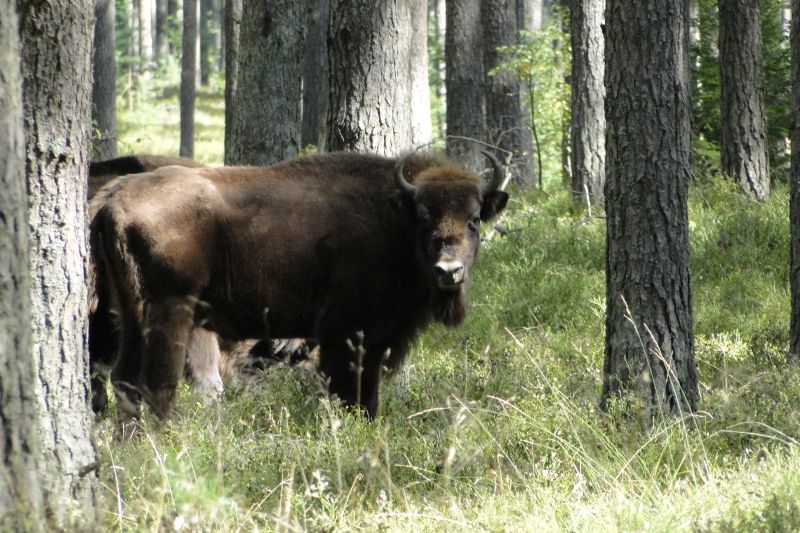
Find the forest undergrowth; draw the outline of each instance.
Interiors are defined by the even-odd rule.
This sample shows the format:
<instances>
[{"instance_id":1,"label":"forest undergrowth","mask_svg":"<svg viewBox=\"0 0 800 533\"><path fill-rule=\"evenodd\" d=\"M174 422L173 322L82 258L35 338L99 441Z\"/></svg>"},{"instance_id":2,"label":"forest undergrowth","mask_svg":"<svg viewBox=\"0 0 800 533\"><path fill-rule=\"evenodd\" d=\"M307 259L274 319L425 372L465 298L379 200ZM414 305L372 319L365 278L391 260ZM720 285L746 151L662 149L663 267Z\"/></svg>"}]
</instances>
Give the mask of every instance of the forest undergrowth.
<instances>
[{"instance_id":1,"label":"forest undergrowth","mask_svg":"<svg viewBox=\"0 0 800 533\"><path fill-rule=\"evenodd\" d=\"M228 385L221 402L209 406L182 385L176 419L161 429L147 416L142 436L123 443L114 438L113 410L102 418L96 438L103 461L101 469L103 524L108 531L404 530L423 531L533 530L538 531L790 531L800 529L800 371L787 367L789 303L788 270L788 193L779 183L771 200L761 203L746 199L718 176L700 173L691 185L689 206L695 342L701 397L698 413L659 421L644 429L621 401L606 413L597 409L602 379L605 296L605 220L588 217L551 178L546 192L514 192L501 224L508 230L485 242L474 273L468 317L461 329L430 328L418 339L403 370L383 387L379 418L371 423L321 394L319 380L305 369L280 365ZM177 124L163 122L165 98L144 112L122 113L123 152L176 154L178 137ZM210 163L222 162L222 108L218 97L206 94L199 102L197 159Z\"/></svg>"}]
</instances>

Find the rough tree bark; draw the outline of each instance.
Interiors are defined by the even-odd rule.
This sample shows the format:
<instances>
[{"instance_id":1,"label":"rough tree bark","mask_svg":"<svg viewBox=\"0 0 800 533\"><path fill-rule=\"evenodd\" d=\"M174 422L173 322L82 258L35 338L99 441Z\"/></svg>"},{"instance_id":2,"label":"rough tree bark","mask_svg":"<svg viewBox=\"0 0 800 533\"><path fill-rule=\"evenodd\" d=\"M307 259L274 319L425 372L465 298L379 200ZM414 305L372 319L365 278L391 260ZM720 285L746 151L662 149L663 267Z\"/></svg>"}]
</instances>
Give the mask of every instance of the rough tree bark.
<instances>
[{"instance_id":1,"label":"rough tree bark","mask_svg":"<svg viewBox=\"0 0 800 533\"><path fill-rule=\"evenodd\" d=\"M93 159L106 159L114 157L117 151L116 98L115 24L115 0L97 0L95 7L96 20L93 51L94 57L93 89L92 94L92 120L95 130L92 152Z\"/></svg>"},{"instance_id":2,"label":"rough tree bark","mask_svg":"<svg viewBox=\"0 0 800 533\"><path fill-rule=\"evenodd\" d=\"M521 92L523 83L511 72L499 72L493 75L488 75L493 69L510 60L510 54L498 51L499 47L517 45L517 23L516 0L484 0L481 4L481 15L483 31L483 59L486 76L486 125L489 140L498 147L512 153L510 172L513 180L522 187L526 187L536 181L532 157L533 153L532 134L523 109Z\"/></svg>"},{"instance_id":3,"label":"rough tree bark","mask_svg":"<svg viewBox=\"0 0 800 533\"><path fill-rule=\"evenodd\" d=\"M426 0L411 0L409 4L410 12L411 38L409 54L409 76L411 83L409 96L410 100L412 127L412 144L416 147L429 147L433 140L433 131L431 117L431 110L430 91L428 75L427 17L428 12Z\"/></svg>"},{"instance_id":4,"label":"rough tree bark","mask_svg":"<svg viewBox=\"0 0 800 533\"><path fill-rule=\"evenodd\" d=\"M790 263L791 308L789 361L795 364L800 363L800 0L792 0L791 34L792 96L791 161L790 200L790 242L791 248Z\"/></svg>"},{"instance_id":5,"label":"rough tree bark","mask_svg":"<svg viewBox=\"0 0 800 533\"><path fill-rule=\"evenodd\" d=\"M487 147L480 143L485 140L486 134L485 109L485 77L483 68L482 43L482 29L479 3L471 0L448 0L446 4L446 29L445 44L447 105L446 110L447 135L446 142L448 156L468 168L476 172L484 169L485 159L479 152Z\"/></svg>"},{"instance_id":6,"label":"rough tree bark","mask_svg":"<svg viewBox=\"0 0 800 533\"><path fill-rule=\"evenodd\" d=\"M330 63L330 97L325 148L329 151L344 150L368 151L388 155L394 155L412 146L412 136L410 104L409 55L411 35L409 2L402 0L331 0L331 23L328 42Z\"/></svg>"},{"instance_id":7,"label":"rough tree bark","mask_svg":"<svg viewBox=\"0 0 800 533\"><path fill-rule=\"evenodd\" d=\"M607 407L611 399L631 392L633 414L646 424L658 414L680 414L697 408L698 386L694 356L689 260L687 200L691 169L688 31L688 0L653 0L646 5L622 0L608 0L606 12L606 111L607 309L604 377L602 404Z\"/></svg>"},{"instance_id":8,"label":"rough tree bark","mask_svg":"<svg viewBox=\"0 0 800 533\"><path fill-rule=\"evenodd\" d=\"M239 56L238 86L233 110L231 143L225 147L227 163L266 166L296 156L300 150L303 55L303 42L305 15L304 6L293 0L244 0Z\"/></svg>"},{"instance_id":9,"label":"rough tree bark","mask_svg":"<svg viewBox=\"0 0 800 533\"><path fill-rule=\"evenodd\" d=\"M40 0L25 2L22 14L22 60L27 182L31 234L32 320L34 355L38 373L35 390L39 405L42 478L47 512L60 528L80 514L87 525L94 522L97 482L93 467L96 463L96 452L91 438L93 418L89 403L89 387L87 341L87 284L86 193L90 143L92 69L91 62L94 15L94 2L87 0Z\"/></svg>"},{"instance_id":10,"label":"rough tree bark","mask_svg":"<svg viewBox=\"0 0 800 533\"><path fill-rule=\"evenodd\" d=\"M199 15L198 11L199 5L199 0L183 0L183 21L182 44L181 73L180 116L180 125L181 133L179 155L183 157L192 158L194 154L194 115L197 85L197 61L199 44L198 35Z\"/></svg>"},{"instance_id":11,"label":"rough tree bark","mask_svg":"<svg viewBox=\"0 0 800 533\"><path fill-rule=\"evenodd\" d=\"M39 464L38 419L34 389L35 373L31 332L31 295L24 149L25 145L23 126L22 83L20 64L19 22L14 1L0 2L0 48L5 52L0 55L0 454L3 459L0 463L0 529L7 531L33 531L44 522Z\"/></svg>"},{"instance_id":12,"label":"rough tree bark","mask_svg":"<svg viewBox=\"0 0 800 533\"><path fill-rule=\"evenodd\" d=\"M723 172L740 185L744 192L758 199L768 198L770 191L768 148L764 110L763 57L761 30L760 0L719 0L720 87L721 91L720 107L721 117L721 163Z\"/></svg>"},{"instance_id":13,"label":"rough tree bark","mask_svg":"<svg viewBox=\"0 0 800 533\"><path fill-rule=\"evenodd\" d=\"M242 11L242 0L225 0L225 18L224 22L225 28L225 132L224 137L225 153L224 157L226 166L232 164L227 147L232 145L233 133L233 113L237 91L238 81L238 65L240 34Z\"/></svg>"},{"instance_id":14,"label":"rough tree bark","mask_svg":"<svg viewBox=\"0 0 800 533\"><path fill-rule=\"evenodd\" d=\"M587 190L593 204L603 205L605 176L605 123L604 100L605 96L604 75L604 39L601 26L603 20L605 0L572 0L570 12L570 23L572 51L571 83L572 87L571 104L571 126L572 148L571 153L572 175L572 194L579 200L583 200Z\"/></svg>"},{"instance_id":15,"label":"rough tree bark","mask_svg":"<svg viewBox=\"0 0 800 533\"><path fill-rule=\"evenodd\" d=\"M328 25L330 14L330 0L315 0L310 7L306 19L305 49L303 63L303 98L301 139L303 147L312 145L322 149L325 141L326 118L328 109L328 91L329 83L327 42L328 36Z\"/></svg>"}]
</instances>

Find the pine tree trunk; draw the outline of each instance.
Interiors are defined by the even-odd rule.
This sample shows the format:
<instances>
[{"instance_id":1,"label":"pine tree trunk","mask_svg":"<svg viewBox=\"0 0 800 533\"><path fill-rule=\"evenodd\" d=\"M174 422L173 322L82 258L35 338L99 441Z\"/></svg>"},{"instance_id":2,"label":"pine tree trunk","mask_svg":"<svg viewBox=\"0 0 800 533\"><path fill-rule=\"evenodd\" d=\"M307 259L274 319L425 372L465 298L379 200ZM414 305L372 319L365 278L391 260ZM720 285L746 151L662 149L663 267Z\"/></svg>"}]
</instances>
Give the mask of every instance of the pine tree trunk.
<instances>
[{"instance_id":1,"label":"pine tree trunk","mask_svg":"<svg viewBox=\"0 0 800 533\"><path fill-rule=\"evenodd\" d=\"M26 165L31 235L32 322L34 353L39 379L34 382L41 423L42 476L47 511L55 523L62 527L75 511L82 514L84 522L90 525L94 520L97 480L92 467L97 460L92 438L93 417L89 404L89 388L87 340L87 283L86 194L90 143L92 68L91 60L94 16L93 1L41 0L26 2L22 15L24 102L26 133Z\"/></svg>"},{"instance_id":2,"label":"pine tree trunk","mask_svg":"<svg viewBox=\"0 0 800 533\"><path fill-rule=\"evenodd\" d=\"M790 198L790 244L791 250L790 263L791 309L789 361L796 364L800 362L800 0L792 0L791 34L792 96L791 163Z\"/></svg>"},{"instance_id":3,"label":"pine tree trunk","mask_svg":"<svg viewBox=\"0 0 800 533\"><path fill-rule=\"evenodd\" d=\"M156 41L155 52L155 57L158 62L162 62L166 60L170 53L168 35L168 0L156 0L155 41Z\"/></svg>"},{"instance_id":4,"label":"pine tree trunk","mask_svg":"<svg viewBox=\"0 0 800 533\"><path fill-rule=\"evenodd\" d=\"M225 147L226 161L231 164L267 166L296 156L300 150L303 54L303 42L305 11L295 0L244 0L239 56L238 86L233 110L231 143Z\"/></svg>"},{"instance_id":5,"label":"pine tree trunk","mask_svg":"<svg viewBox=\"0 0 800 533\"><path fill-rule=\"evenodd\" d=\"M225 80L225 153L224 158L226 166L232 164L231 157L228 147L233 145L233 115L238 85L238 65L240 33L242 13L242 0L225 0Z\"/></svg>"},{"instance_id":6,"label":"pine tree trunk","mask_svg":"<svg viewBox=\"0 0 800 533\"><path fill-rule=\"evenodd\" d=\"M26 189L23 177L25 172L22 94L22 79L20 69L20 46L17 29L19 24L14 1L0 2L0 47L5 53L0 54L0 172L0 436L0 455L3 459L0 468L0 531L33 531L44 522L39 464L38 416L36 410L36 400L33 394L35 374L31 333L31 294Z\"/></svg>"},{"instance_id":7,"label":"pine tree trunk","mask_svg":"<svg viewBox=\"0 0 800 533\"><path fill-rule=\"evenodd\" d=\"M410 82L408 72L411 31L409 3L403 0L331 0L331 23L328 43L330 63L330 97L326 141L327 151L346 150L367 151L385 155L395 155L412 146L412 120L410 108Z\"/></svg>"},{"instance_id":8,"label":"pine tree trunk","mask_svg":"<svg viewBox=\"0 0 800 533\"><path fill-rule=\"evenodd\" d=\"M493 75L488 75L492 70L510 60L512 55L498 50L500 47L516 45L517 38L516 0L484 0L481 4L481 13L484 45L483 54L484 69L487 74L486 83L486 123L489 141L503 150L512 154L510 171L513 179L519 186L526 187L536 181L532 158L533 153L532 136L528 119L523 112L521 89L522 85L515 74L508 72L499 72Z\"/></svg>"},{"instance_id":9,"label":"pine tree trunk","mask_svg":"<svg viewBox=\"0 0 800 533\"><path fill-rule=\"evenodd\" d=\"M154 67L153 30L153 15L154 9L153 0L137 0L138 6L139 28L139 46L141 66L141 71L145 79L152 79Z\"/></svg>"},{"instance_id":10,"label":"pine tree trunk","mask_svg":"<svg viewBox=\"0 0 800 533\"><path fill-rule=\"evenodd\" d=\"M179 155L183 157L192 158L194 154L194 116L197 85L197 56L198 50L199 0L183 0L183 26L181 72L180 117L181 136L180 141Z\"/></svg>"},{"instance_id":11,"label":"pine tree trunk","mask_svg":"<svg viewBox=\"0 0 800 533\"><path fill-rule=\"evenodd\" d=\"M94 57L94 65L92 103L92 120L96 133L93 144L92 158L97 160L113 158L117 154L116 95L115 25L115 0L97 0L95 7L96 20L93 51Z\"/></svg>"},{"instance_id":12,"label":"pine tree trunk","mask_svg":"<svg viewBox=\"0 0 800 533\"><path fill-rule=\"evenodd\" d=\"M200 83L203 87L209 85L212 66L210 55L213 42L212 22L211 18L213 15L213 0L200 0Z\"/></svg>"},{"instance_id":13,"label":"pine tree trunk","mask_svg":"<svg viewBox=\"0 0 800 533\"><path fill-rule=\"evenodd\" d=\"M325 139L326 118L328 110L328 90L329 84L327 40L328 36L328 25L330 14L330 0L314 0L306 18L306 29L303 78L303 98L301 139L303 147L312 145L320 149L324 147Z\"/></svg>"},{"instance_id":14,"label":"pine tree trunk","mask_svg":"<svg viewBox=\"0 0 800 533\"><path fill-rule=\"evenodd\" d=\"M766 126L764 113L763 58L761 31L760 0L719 0L720 85L721 89L720 109L721 115L721 163L723 172L739 184L744 192L759 199L766 199L770 193L770 183Z\"/></svg>"},{"instance_id":15,"label":"pine tree trunk","mask_svg":"<svg viewBox=\"0 0 800 533\"><path fill-rule=\"evenodd\" d=\"M573 0L570 12L570 20L572 51L571 83L572 87L571 105L572 167L572 191L577 200L583 201L587 192L593 205L597 204L602 208L604 201L605 168L604 55L604 40L601 27L604 13L604 0Z\"/></svg>"},{"instance_id":16,"label":"pine tree trunk","mask_svg":"<svg viewBox=\"0 0 800 533\"><path fill-rule=\"evenodd\" d=\"M410 0L411 32L412 30L409 54L409 76L411 83L410 94L409 92L412 124L412 144L416 147L424 147L429 149L433 139L433 131L431 117L431 111L430 90L428 76L427 17L428 13L427 4L424 0Z\"/></svg>"},{"instance_id":17,"label":"pine tree trunk","mask_svg":"<svg viewBox=\"0 0 800 533\"><path fill-rule=\"evenodd\" d=\"M653 0L647 4L632 4L626 0L608 0L606 14L606 136L607 284L606 350L602 404L607 407L612 399L630 391L633 414L646 424L656 415L685 413L697 408L698 386L694 356L689 263L687 199L691 170L688 32L688 0Z\"/></svg>"},{"instance_id":18,"label":"pine tree trunk","mask_svg":"<svg viewBox=\"0 0 800 533\"><path fill-rule=\"evenodd\" d=\"M487 147L482 144L486 139L485 104L485 77L483 67L482 44L482 29L480 7L478 3L471 0L447 0L446 5L446 29L445 46L447 103L446 110L447 135L446 142L448 156L465 167L477 172L484 168L485 159L479 152Z\"/></svg>"}]
</instances>

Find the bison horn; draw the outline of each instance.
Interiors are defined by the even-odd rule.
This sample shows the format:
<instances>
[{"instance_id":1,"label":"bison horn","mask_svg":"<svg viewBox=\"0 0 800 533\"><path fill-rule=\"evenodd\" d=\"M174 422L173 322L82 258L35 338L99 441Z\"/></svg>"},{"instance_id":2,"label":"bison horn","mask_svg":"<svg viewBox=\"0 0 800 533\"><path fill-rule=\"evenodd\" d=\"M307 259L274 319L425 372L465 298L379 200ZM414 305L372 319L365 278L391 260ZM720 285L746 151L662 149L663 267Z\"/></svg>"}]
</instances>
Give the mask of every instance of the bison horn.
<instances>
[{"instance_id":1,"label":"bison horn","mask_svg":"<svg viewBox=\"0 0 800 533\"><path fill-rule=\"evenodd\" d=\"M415 195L416 187L408 182L403 175L403 169L405 161L410 156L406 155L400 158L395 165L394 174L394 179L395 183L400 190L407 195L411 196Z\"/></svg>"},{"instance_id":2,"label":"bison horn","mask_svg":"<svg viewBox=\"0 0 800 533\"><path fill-rule=\"evenodd\" d=\"M493 177L484 185L482 193L485 195L493 192L497 190L503 181L504 177L504 168L497 158L490 152L486 151L480 151L487 159L489 159L493 167Z\"/></svg>"}]
</instances>

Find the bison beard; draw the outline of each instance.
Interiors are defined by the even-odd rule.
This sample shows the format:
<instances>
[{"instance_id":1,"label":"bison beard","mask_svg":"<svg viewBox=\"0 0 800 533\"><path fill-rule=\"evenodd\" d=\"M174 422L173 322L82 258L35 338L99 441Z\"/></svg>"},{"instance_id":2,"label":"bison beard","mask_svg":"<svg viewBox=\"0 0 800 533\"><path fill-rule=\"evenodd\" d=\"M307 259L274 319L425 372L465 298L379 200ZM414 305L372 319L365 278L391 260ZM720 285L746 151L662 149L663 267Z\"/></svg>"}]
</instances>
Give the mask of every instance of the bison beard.
<instances>
[{"instance_id":1,"label":"bison beard","mask_svg":"<svg viewBox=\"0 0 800 533\"><path fill-rule=\"evenodd\" d=\"M190 330L203 323L228 340L264 337L265 325L272 336L318 338L320 371L330 379L330 389L346 404L361 406L369 417L376 416L382 367L400 365L417 333L432 319L454 327L464 321L470 271L479 247L478 223L491 219L505 207L508 195L498 189L503 171L497 159L487 154L495 170L491 180L483 184L478 176L435 157L415 155L397 160L367 154L333 153L298 158L267 168L163 168L153 172L123 177L100 191L90 204L92 255L104 254L101 262L123 335L111 382L134 387L160 418L169 418L174 410L175 388L183 367ZM354 353L350 342L358 332L363 332L364 352ZM131 402L123 416L138 416L137 395L128 395Z\"/></svg>"},{"instance_id":2,"label":"bison beard","mask_svg":"<svg viewBox=\"0 0 800 533\"><path fill-rule=\"evenodd\" d=\"M431 305L433 320L438 321L449 327L454 327L458 326L463 322L466 313L467 293L466 287L460 287L455 290L445 290L434 288L431 294Z\"/></svg>"}]
</instances>

